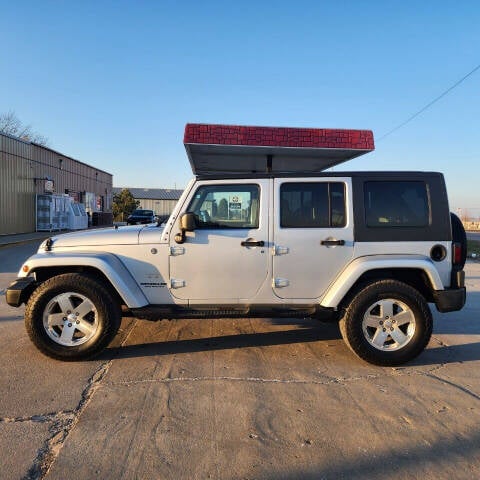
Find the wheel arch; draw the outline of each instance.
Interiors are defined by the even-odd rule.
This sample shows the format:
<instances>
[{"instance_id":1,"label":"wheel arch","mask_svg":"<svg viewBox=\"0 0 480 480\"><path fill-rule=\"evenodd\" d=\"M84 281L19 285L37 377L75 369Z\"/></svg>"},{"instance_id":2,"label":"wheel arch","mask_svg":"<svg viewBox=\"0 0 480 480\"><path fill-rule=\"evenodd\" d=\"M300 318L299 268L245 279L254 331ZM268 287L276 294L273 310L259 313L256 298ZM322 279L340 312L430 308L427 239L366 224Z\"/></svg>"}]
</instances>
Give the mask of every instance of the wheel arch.
<instances>
[{"instance_id":1,"label":"wheel arch","mask_svg":"<svg viewBox=\"0 0 480 480\"><path fill-rule=\"evenodd\" d=\"M28 272L20 272L25 276L34 274L37 285L57 275L68 273L86 273L100 281L120 302L131 308L138 308L148 304L147 299L125 265L115 255L107 253L95 254L66 254L59 253L50 255L38 254L31 257L24 264L28 266Z\"/></svg>"},{"instance_id":2,"label":"wheel arch","mask_svg":"<svg viewBox=\"0 0 480 480\"><path fill-rule=\"evenodd\" d=\"M398 280L416 289L425 299L429 303L435 302L434 301L431 284L425 272L420 269L378 269L370 270L361 275L348 291L343 299L342 298L341 305L343 306L348 303L349 299L353 298L357 292L361 290L365 286L379 280Z\"/></svg>"},{"instance_id":3,"label":"wheel arch","mask_svg":"<svg viewBox=\"0 0 480 480\"><path fill-rule=\"evenodd\" d=\"M329 308L337 308L341 305L348 303L348 299L364 286L377 280L391 279L400 281L416 289L424 297L427 302L434 302L433 292L444 288L438 273L430 260L422 258L408 259L403 258L394 260L381 259L358 261L354 262L341 273L326 293L321 302L322 306Z\"/></svg>"},{"instance_id":4,"label":"wheel arch","mask_svg":"<svg viewBox=\"0 0 480 480\"><path fill-rule=\"evenodd\" d=\"M101 283L112 295L120 304L125 304L125 301L109 279L107 277L104 272L97 268L92 266L74 265L65 265L67 266L44 267L39 267L30 272L35 275L36 284L38 285L53 277L69 273L76 273L85 274Z\"/></svg>"}]
</instances>

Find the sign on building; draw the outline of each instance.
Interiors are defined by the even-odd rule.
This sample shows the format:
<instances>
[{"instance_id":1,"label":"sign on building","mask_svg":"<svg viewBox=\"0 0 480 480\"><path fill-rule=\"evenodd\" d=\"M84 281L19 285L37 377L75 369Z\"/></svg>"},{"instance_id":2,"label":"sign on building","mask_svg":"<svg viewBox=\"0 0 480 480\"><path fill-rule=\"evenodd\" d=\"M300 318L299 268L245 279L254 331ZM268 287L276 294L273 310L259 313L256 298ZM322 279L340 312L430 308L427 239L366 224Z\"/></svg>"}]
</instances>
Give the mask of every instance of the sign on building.
<instances>
[{"instance_id":1,"label":"sign on building","mask_svg":"<svg viewBox=\"0 0 480 480\"><path fill-rule=\"evenodd\" d=\"M44 188L44 192L47 193L53 193L54 191L54 181L50 179L45 179Z\"/></svg>"},{"instance_id":2,"label":"sign on building","mask_svg":"<svg viewBox=\"0 0 480 480\"><path fill-rule=\"evenodd\" d=\"M241 219L242 207L242 197L241 197L237 195L233 195L229 197L229 219Z\"/></svg>"}]
</instances>

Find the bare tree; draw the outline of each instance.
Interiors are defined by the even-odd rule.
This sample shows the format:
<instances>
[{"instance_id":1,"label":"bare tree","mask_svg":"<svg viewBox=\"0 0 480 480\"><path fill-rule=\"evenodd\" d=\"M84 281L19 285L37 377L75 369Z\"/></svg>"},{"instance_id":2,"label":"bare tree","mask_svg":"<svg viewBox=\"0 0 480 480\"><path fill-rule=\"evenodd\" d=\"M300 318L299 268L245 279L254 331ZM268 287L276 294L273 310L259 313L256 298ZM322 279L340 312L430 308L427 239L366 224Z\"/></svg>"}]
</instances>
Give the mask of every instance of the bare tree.
<instances>
[{"instance_id":1,"label":"bare tree","mask_svg":"<svg viewBox=\"0 0 480 480\"><path fill-rule=\"evenodd\" d=\"M44 146L48 144L48 139L44 136L34 131L33 130L31 125L24 125L12 110L6 113L0 114L0 133L2 133L18 137L23 140L32 142Z\"/></svg>"}]
</instances>

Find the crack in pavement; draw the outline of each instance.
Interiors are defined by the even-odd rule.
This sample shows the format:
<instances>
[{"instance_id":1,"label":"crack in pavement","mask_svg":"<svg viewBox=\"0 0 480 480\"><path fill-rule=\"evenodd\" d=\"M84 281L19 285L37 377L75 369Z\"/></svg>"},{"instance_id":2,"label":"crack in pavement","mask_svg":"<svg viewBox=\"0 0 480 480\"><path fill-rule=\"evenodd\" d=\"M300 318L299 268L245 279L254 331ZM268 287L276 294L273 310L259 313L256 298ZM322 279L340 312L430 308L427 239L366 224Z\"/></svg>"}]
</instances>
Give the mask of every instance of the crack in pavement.
<instances>
[{"instance_id":1,"label":"crack in pavement","mask_svg":"<svg viewBox=\"0 0 480 480\"><path fill-rule=\"evenodd\" d=\"M430 373L425 373L425 376L436 380L440 382L441 383L445 384L457 389L466 394L474 398L475 399L480 401L480 395L476 393L464 386L457 383L438 376L434 375L429 372Z\"/></svg>"},{"instance_id":2,"label":"crack in pavement","mask_svg":"<svg viewBox=\"0 0 480 480\"><path fill-rule=\"evenodd\" d=\"M189 382L206 381L223 381L246 382L271 383L288 384L301 384L324 385L339 383L346 381L355 380L365 378L376 378L381 375L372 375L364 377L352 377L348 379L343 377L333 378L326 381L286 379L267 379L256 377L241 377L219 376L186 377L175 377L156 379L135 380L122 382L113 382L102 385L102 388L113 386L127 386L125 387L135 386L140 384L157 383Z\"/></svg>"},{"instance_id":3,"label":"crack in pavement","mask_svg":"<svg viewBox=\"0 0 480 480\"><path fill-rule=\"evenodd\" d=\"M91 398L97 387L98 382L102 380L108 370L111 360L102 364L96 371L89 380L81 395L81 400L77 406L70 415L63 417L57 416L49 431L52 435L46 440L44 444L39 450L36 457L33 462L25 477L26 480L38 480L44 478L56 459L67 437L78 421L81 414Z\"/></svg>"},{"instance_id":4,"label":"crack in pavement","mask_svg":"<svg viewBox=\"0 0 480 480\"><path fill-rule=\"evenodd\" d=\"M437 336L432 335L431 338L436 341L436 342L442 346L447 347L452 346L448 344L436 337Z\"/></svg>"},{"instance_id":5,"label":"crack in pavement","mask_svg":"<svg viewBox=\"0 0 480 480\"><path fill-rule=\"evenodd\" d=\"M437 378L431 373L437 371L444 366L443 364L426 371L412 370L406 372L394 367L392 374L381 373L377 374L371 374L349 377L327 377L327 380L312 380L286 379L251 377L213 376L185 377L176 377L153 379L133 380L129 381L104 383L101 388L120 386L130 387L142 384L159 383L188 382L215 381L250 382L280 384L294 384L317 385L344 385L348 383L365 380L374 380L388 377L422 375Z\"/></svg>"},{"instance_id":6,"label":"crack in pavement","mask_svg":"<svg viewBox=\"0 0 480 480\"><path fill-rule=\"evenodd\" d=\"M66 412L60 412L56 414L36 415L29 417L19 417L16 419L3 419L4 422L13 421L38 421L34 418L44 418L44 422L51 421L53 422L49 429L51 436L45 441L43 446L38 450L37 455L24 478L26 480L40 480L45 478L58 456L67 438L78 422L83 412L88 405L92 397L99 387L102 381L112 365L114 358L101 364L100 366L89 379L81 395L80 401L74 410ZM121 344L122 347L128 339L135 326L137 325L137 321L134 321Z\"/></svg>"},{"instance_id":7,"label":"crack in pavement","mask_svg":"<svg viewBox=\"0 0 480 480\"><path fill-rule=\"evenodd\" d=\"M73 416L76 412L73 410L69 410L65 411L53 412L45 414L38 414L30 416L24 417L0 417L0 423L20 423L25 422L42 423L57 422L63 419Z\"/></svg>"}]
</instances>

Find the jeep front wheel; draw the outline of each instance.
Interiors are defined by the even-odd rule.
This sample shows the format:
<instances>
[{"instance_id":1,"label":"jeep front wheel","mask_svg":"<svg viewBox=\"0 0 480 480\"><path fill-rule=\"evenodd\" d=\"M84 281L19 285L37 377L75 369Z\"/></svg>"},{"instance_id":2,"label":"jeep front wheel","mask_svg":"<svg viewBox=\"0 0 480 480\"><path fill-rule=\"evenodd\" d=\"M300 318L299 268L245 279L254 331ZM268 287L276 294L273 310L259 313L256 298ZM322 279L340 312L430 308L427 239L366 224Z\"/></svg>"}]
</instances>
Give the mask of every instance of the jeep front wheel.
<instances>
[{"instance_id":1,"label":"jeep front wheel","mask_svg":"<svg viewBox=\"0 0 480 480\"><path fill-rule=\"evenodd\" d=\"M85 274L71 273L53 277L41 284L33 293L26 307L25 318L26 329L32 341L41 352L55 359L68 360L78 360L90 358L100 353L110 342L118 331L121 319L121 312L120 307L102 283Z\"/></svg>"},{"instance_id":2,"label":"jeep front wheel","mask_svg":"<svg viewBox=\"0 0 480 480\"><path fill-rule=\"evenodd\" d=\"M367 286L360 290L347 307L344 315L340 322L340 330L346 343L356 355L370 363L385 366L399 365L411 360L423 351L430 339L432 331L432 318L430 310L423 296L416 290L408 285L396 280L381 280Z\"/></svg>"}]
</instances>

